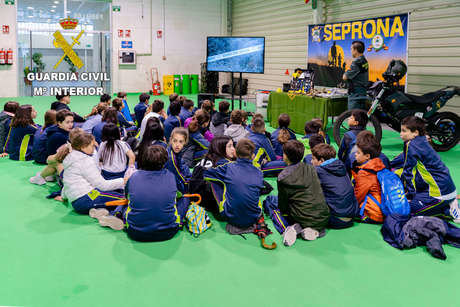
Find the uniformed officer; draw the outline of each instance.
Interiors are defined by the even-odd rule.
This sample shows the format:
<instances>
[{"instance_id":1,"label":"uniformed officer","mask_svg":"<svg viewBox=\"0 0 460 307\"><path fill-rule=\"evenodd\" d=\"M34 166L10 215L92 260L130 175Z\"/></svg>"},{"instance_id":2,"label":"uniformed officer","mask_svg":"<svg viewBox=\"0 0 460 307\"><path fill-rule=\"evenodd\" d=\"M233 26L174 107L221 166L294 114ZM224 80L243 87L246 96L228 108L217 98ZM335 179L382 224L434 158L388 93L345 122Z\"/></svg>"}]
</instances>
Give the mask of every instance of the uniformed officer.
<instances>
[{"instance_id":1,"label":"uniformed officer","mask_svg":"<svg viewBox=\"0 0 460 307\"><path fill-rule=\"evenodd\" d=\"M361 41L354 41L351 46L351 54L355 59L352 63L349 70L345 72L343 76L343 80L348 81L349 88L348 93L348 109L365 109L365 105L367 100L367 96L366 92L367 86L369 80L368 71L369 66L367 61L363 54L365 47L364 43Z\"/></svg>"}]
</instances>

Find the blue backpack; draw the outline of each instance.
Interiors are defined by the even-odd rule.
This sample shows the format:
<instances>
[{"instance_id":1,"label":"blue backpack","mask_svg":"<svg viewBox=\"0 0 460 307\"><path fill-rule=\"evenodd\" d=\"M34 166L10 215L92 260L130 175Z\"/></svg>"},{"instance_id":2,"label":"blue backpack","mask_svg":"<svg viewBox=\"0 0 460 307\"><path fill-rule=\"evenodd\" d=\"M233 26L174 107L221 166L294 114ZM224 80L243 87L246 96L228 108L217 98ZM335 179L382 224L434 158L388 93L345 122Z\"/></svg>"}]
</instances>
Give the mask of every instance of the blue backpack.
<instances>
[{"instance_id":1,"label":"blue backpack","mask_svg":"<svg viewBox=\"0 0 460 307\"><path fill-rule=\"evenodd\" d=\"M396 214L404 216L408 216L410 213L410 206L408 201L405 195L404 187L399 177L394 173L387 169L382 170L377 172L373 170L363 169L374 174L376 174L381 188L382 197L382 203L380 203L370 194L367 195L364 201L365 205L367 202L367 198L369 197L377 204L378 204L384 216L387 216L392 214ZM362 206L360 213L363 216L365 206Z\"/></svg>"}]
</instances>

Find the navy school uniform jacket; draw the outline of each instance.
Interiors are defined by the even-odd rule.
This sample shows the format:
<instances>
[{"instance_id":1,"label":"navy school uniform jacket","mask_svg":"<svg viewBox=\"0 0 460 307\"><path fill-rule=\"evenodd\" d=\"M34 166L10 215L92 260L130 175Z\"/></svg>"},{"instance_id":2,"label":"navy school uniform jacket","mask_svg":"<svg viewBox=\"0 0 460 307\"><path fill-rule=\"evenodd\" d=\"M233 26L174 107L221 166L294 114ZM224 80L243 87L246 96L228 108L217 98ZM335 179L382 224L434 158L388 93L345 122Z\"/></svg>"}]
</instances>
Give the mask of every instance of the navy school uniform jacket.
<instances>
[{"instance_id":1,"label":"navy school uniform jacket","mask_svg":"<svg viewBox=\"0 0 460 307\"><path fill-rule=\"evenodd\" d=\"M182 152L178 154L174 153L170 146L167 149L168 155L168 159L165 168L167 169L175 176L177 188L181 193L185 193L187 190L189 181L191 177L191 173L189 168L183 163L182 158Z\"/></svg>"},{"instance_id":2,"label":"navy school uniform jacket","mask_svg":"<svg viewBox=\"0 0 460 307\"><path fill-rule=\"evenodd\" d=\"M164 134L167 141L169 141L169 139L173 129L177 127L181 127L183 125L179 116L168 116L168 117L164 122Z\"/></svg>"},{"instance_id":3,"label":"navy school uniform jacket","mask_svg":"<svg viewBox=\"0 0 460 307\"><path fill-rule=\"evenodd\" d=\"M52 127L56 125L54 125L44 129L42 128L37 130L34 136L34 140L32 152L33 158L36 163L42 164L46 164L47 156L48 158L47 151L47 138L48 140L47 131Z\"/></svg>"},{"instance_id":4,"label":"navy school uniform jacket","mask_svg":"<svg viewBox=\"0 0 460 307\"><path fill-rule=\"evenodd\" d=\"M279 132L282 129L278 128L271 134L271 144L272 144L276 155L278 156L282 156L283 154L282 144L278 141ZM288 127L287 129L290 135L290 140L296 140L296 136L294 132L290 129Z\"/></svg>"},{"instance_id":5,"label":"navy school uniform jacket","mask_svg":"<svg viewBox=\"0 0 460 307\"><path fill-rule=\"evenodd\" d=\"M123 128L129 128L133 126L133 125L130 124L127 119L123 113L119 111L117 115L119 126Z\"/></svg>"},{"instance_id":6,"label":"navy school uniform jacket","mask_svg":"<svg viewBox=\"0 0 460 307\"><path fill-rule=\"evenodd\" d=\"M179 116L183 124L184 123L186 119L191 117L193 116L193 112L188 110L183 107L181 107L181 110Z\"/></svg>"},{"instance_id":7,"label":"navy school uniform jacket","mask_svg":"<svg viewBox=\"0 0 460 307\"><path fill-rule=\"evenodd\" d=\"M353 147L356 143L356 139L358 134L362 131L365 130L363 127L357 126L352 126L349 131L345 133L340 145L338 153L338 157L347 167L351 166L351 163L349 159L350 154Z\"/></svg>"},{"instance_id":8,"label":"navy school uniform jacket","mask_svg":"<svg viewBox=\"0 0 460 307\"><path fill-rule=\"evenodd\" d=\"M168 229L176 228L180 226L180 217L177 211L176 202L176 195L177 189L174 175L166 169L158 171L151 171L139 170L133 174L127 183L125 192L129 201L128 207L125 214L126 227L136 231L147 233Z\"/></svg>"},{"instance_id":9,"label":"navy school uniform jacket","mask_svg":"<svg viewBox=\"0 0 460 307\"><path fill-rule=\"evenodd\" d=\"M0 113L0 151L3 152L4 144L5 146L6 139L8 135L12 116L3 111L1 112Z\"/></svg>"},{"instance_id":10,"label":"navy school uniform jacket","mask_svg":"<svg viewBox=\"0 0 460 307\"><path fill-rule=\"evenodd\" d=\"M261 171L253 165L251 160L238 158L236 162L231 162L209 169L204 172L204 180L223 186L222 195L215 195L218 199L219 212L227 219L229 223L240 227L247 227L254 224L257 220L261 213L260 191L264 187L263 180L263 175Z\"/></svg>"},{"instance_id":11,"label":"navy school uniform jacket","mask_svg":"<svg viewBox=\"0 0 460 307\"><path fill-rule=\"evenodd\" d=\"M33 147L33 139L36 132L41 127L37 125L29 125L25 127L10 127L9 133L6 142L5 147L10 159L24 161L33 159L32 151Z\"/></svg>"},{"instance_id":12,"label":"navy school uniform jacket","mask_svg":"<svg viewBox=\"0 0 460 307\"><path fill-rule=\"evenodd\" d=\"M405 142L403 154L404 161L401 175L401 179L405 187L407 194L407 198L410 200L414 198L416 194L423 193L428 197L443 200L450 200L456 198L457 195L456 188L449 171L445 164L441 161L440 157L431 146L428 142L425 136L416 136L412 141Z\"/></svg>"},{"instance_id":13,"label":"navy school uniform jacket","mask_svg":"<svg viewBox=\"0 0 460 307\"><path fill-rule=\"evenodd\" d=\"M275 161L276 159L276 155L272 146L268 138L263 134L259 133L255 133L255 132L251 130L249 137L249 138L255 145L255 150L254 155L255 153L254 164L255 166L259 166L261 165L263 160L265 159L268 161Z\"/></svg>"},{"instance_id":14,"label":"navy school uniform jacket","mask_svg":"<svg viewBox=\"0 0 460 307\"><path fill-rule=\"evenodd\" d=\"M135 106L134 110L137 123L137 126L140 127L143 118L147 109L147 105L144 103L140 102Z\"/></svg>"},{"instance_id":15,"label":"navy school uniform jacket","mask_svg":"<svg viewBox=\"0 0 460 307\"><path fill-rule=\"evenodd\" d=\"M159 140L154 140L151 145L153 146L158 145L156 146L161 146L167 150L168 144L166 142Z\"/></svg>"},{"instance_id":16,"label":"navy school uniform jacket","mask_svg":"<svg viewBox=\"0 0 460 307\"><path fill-rule=\"evenodd\" d=\"M189 140L183 151L183 162L190 167L193 167L195 160L201 160L208 149L210 145L209 141L204 137L200 130L193 133L190 133ZM197 152L202 152L201 156L196 156Z\"/></svg>"},{"instance_id":17,"label":"navy school uniform jacket","mask_svg":"<svg viewBox=\"0 0 460 307\"><path fill-rule=\"evenodd\" d=\"M47 141L46 145L47 149L47 156L56 154L58 148L63 145L68 141L69 136L69 132L62 129L57 126L51 126L47 131Z\"/></svg>"},{"instance_id":18,"label":"navy school uniform jacket","mask_svg":"<svg viewBox=\"0 0 460 307\"><path fill-rule=\"evenodd\" d=\"M96 142L99 144L101 143L102 133L103 127L108 123L106 122L101 122L94 126L92 130L92 134L95 138Z\"/></svg>"},{"instance_id":19,"label":"navy school uniform jacket","mask_svg":"<svg viewBox=\"0 0 460 307\"><path fill-rule=\"evenodd\" d=\"M359 210L357 201L354 194L354 190L348 175L344 163L335 158L326 161L319 166L315 167L317 172L326 201L330 209L331 215L338 217L345 217L350 218L358 216Z\"/></svg>"}]
</instances>

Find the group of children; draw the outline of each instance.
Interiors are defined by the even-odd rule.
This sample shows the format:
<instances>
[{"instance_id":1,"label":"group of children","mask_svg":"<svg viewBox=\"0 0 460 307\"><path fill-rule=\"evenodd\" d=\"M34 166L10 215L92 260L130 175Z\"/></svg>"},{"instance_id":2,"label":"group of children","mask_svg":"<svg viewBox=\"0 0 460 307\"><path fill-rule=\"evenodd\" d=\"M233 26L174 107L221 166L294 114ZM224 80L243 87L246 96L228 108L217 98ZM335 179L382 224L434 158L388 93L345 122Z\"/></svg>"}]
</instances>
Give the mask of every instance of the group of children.
<instances>
[{"instance_id":1,"label":"group of children","mask_svg":"<svg viewBox=\"0 0 460 307\"><path fill-rule=\"evenodd\" d=\"M62 190L50 196L58 200L67 200L78 213L87 214L99 220L100 225L126 231L129 237L138 241L161 241L170 239L182 228L190 202L188 193L199 193L203 199L201 205L218 218L237 228L244 229L256 224L263 211L272 218L275 228L282 234L284 245L292 246L299 235L306 240L314 240L326 234L326 228L342 229L352 226L355 221L370 223L382 223L385 217L381 210L382 190L377 174L384 169L392 170L401 177L412 214L436 216L460 222L456 189L448 170L425 136L425 125L422 119L408 116L401 124L401 137L404 142L403 153L390 162L383 153L379 142L371 132L366 130L367 114L359 110L354 110L348 121L351 130L345 134L337 154L323 130L323 123L318 118L305 123L305 136L298 141L295 133L289 129L290 119L286 113L278 117L279 128L270 134L266 131L263 116L253 113L251 123L247 123L248 113L242 110L230 110L228 101L219 102L218 111L214 110L214 103L206 100L196 109L193 101L174 94L169 97L169 108L165 110L163 101L157 99L151 103L149 94L142 93L132 115L129 109L126 93L121 92L112 100L108 94L101 95L99 103L84 117L70 111L70 95L56 96L57 100L46 113L43 127L34 123L37 113L31 105L20 105L16 102L8 101L0 115L0 144L3 156L22 161L31 160L44 165L43 170L29 179L31 183L41 185L57 179ZM270 193L272 189L263 178L270 176L277 176L278 196L268 196L262 203L261 196ZM117 203L113 207L111 201L127 199L127 205Z\"/></svg>"}]
</instances>

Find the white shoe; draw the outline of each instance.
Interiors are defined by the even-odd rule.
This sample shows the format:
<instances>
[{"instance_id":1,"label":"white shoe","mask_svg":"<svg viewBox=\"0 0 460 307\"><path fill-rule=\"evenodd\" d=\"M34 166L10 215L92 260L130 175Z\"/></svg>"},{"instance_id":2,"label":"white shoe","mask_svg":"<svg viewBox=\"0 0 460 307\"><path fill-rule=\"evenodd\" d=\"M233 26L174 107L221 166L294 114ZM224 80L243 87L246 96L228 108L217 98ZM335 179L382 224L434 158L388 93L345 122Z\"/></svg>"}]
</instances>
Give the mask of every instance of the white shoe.
<instances>
[{"instance_id":1,"label":"white shoe","mask_svg":"<svg viewBox=\"0 0 460 307\"><path fill-rule=\"evenodd\" d=\"M89 216L92 218L98 219L104 216L105 216L109 215L109 211L107 209L103 208L98 208L100 209L95 208L91 208L89 212Z\"/></svg>"},{"instance_id":2,"label":"white shoe","mask_svg":"<svg viewBox=\"0 0 460 307\"><path fill-rule=\"evenodd\" d=\"M312 241L318 238L319 236L319 232L313 228L307 227L300 232L301 236L304 240Z\"/></svg>"},{"instance_id":3,"label":"white shoe","mask_svg":"<svg viewBox=\"0 0 460 307\"><path fill-rule=\"evenodd\" d=\"M33 184L42 185L46 184L46 180L42 177L41 176L39 171L35 176L30 178L29 181L29 182Z\"/></svg>"},{"instance_id":4,"label":"white shoe","mask_svg":"<svg viewBox=\"0 0 460 307\"><path fill-rule=\"evenodd\" d=\"M56 181L55 177L53 174L52 176L48 176L44 178L46 181L47 182L52 182Z\"/></svg>"},{"instance_id":5,"label":"white shoe","mask_svg":"<svg viewBox=\"0 0 460 307\"><path fill-rule=\"evenodd\" d=\"M450 214L452 217L454 222L456 223L460 223L460 209L458 205L458 201L459 200L455 199L454 200L450 202Z\"/></svg>"},{"instance_id":6,"label":"white shoe","mask_svg":"<svg viewBox=\"0 0 460 307\"><path fill-rule=\"evenodd\" d=\"M286 246L291 246L295 243L297 236L302 230L301 226L297 223L293 225L287 227L283 234L283 244Z\"/></svg>"},{"instance_id":7,"label":"white shoe","mask_svg":"<svg viewBox=\"0 0 460 307\"><path fill-rule=\"evenodd\" d=\"M108 216L103 216L99 218L99 224L102 226L104 226L112 228L114 230L121 230L124 228L124 224L122 220L116 217L111 215L106 215Z\"/></svg>"}]
</instances>

